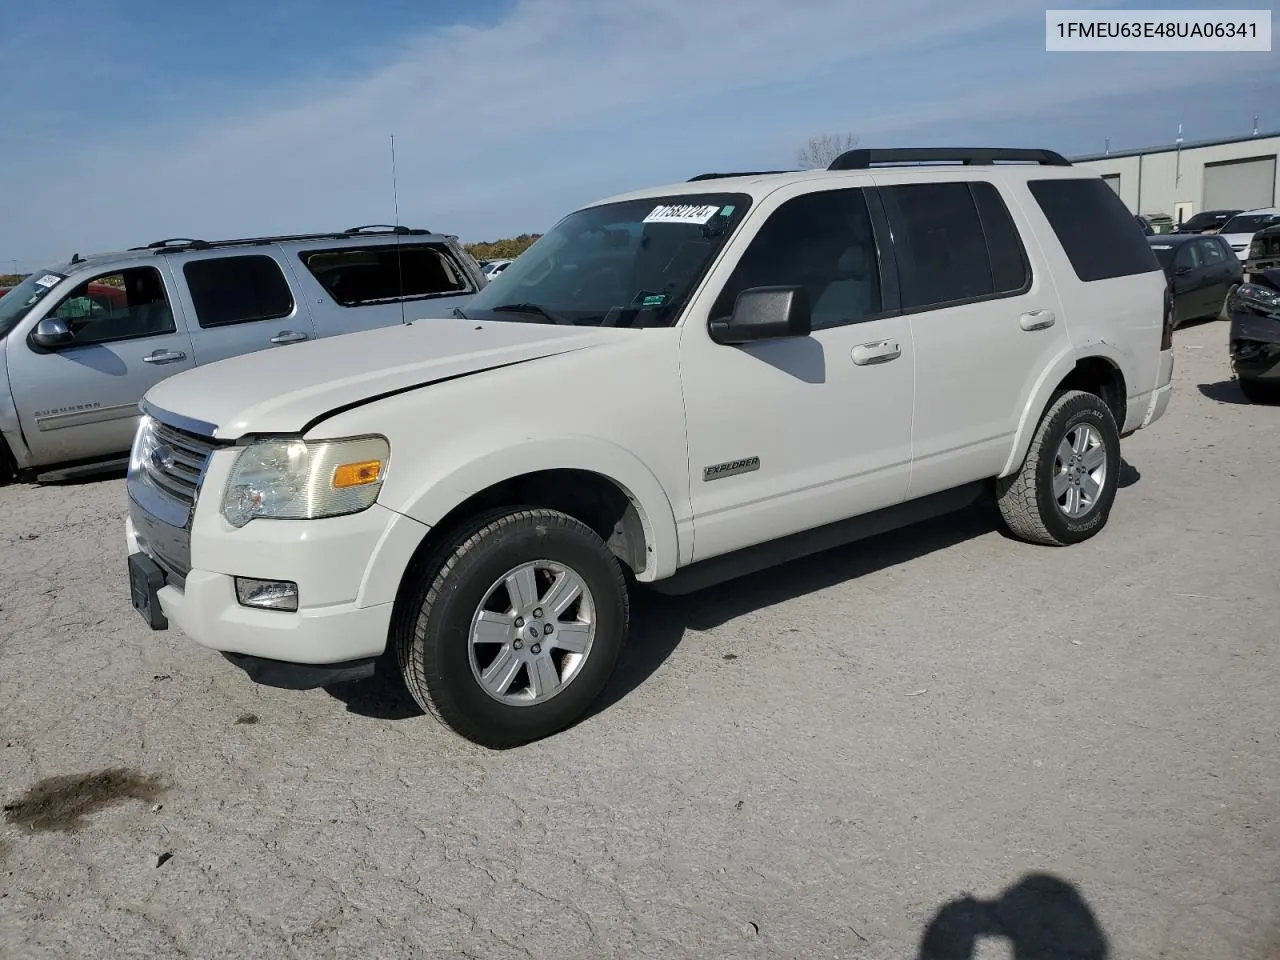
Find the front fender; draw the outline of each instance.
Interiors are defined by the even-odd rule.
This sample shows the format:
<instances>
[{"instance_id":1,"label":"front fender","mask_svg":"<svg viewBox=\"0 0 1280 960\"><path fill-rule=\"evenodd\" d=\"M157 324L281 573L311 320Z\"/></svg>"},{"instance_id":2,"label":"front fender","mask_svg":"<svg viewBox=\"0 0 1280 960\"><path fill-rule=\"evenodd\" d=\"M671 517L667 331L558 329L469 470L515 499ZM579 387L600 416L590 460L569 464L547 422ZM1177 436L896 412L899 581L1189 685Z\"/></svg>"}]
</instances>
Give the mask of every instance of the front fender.
<instances>
[{"instance_id":1,"label":"front fender","mask_svg":"<svg viewBox=\"0 0 1280 960\"><path fill-rule=\"evenodd\" d=\"M1014 443L1007 460L999 475L1004 478L1019 469L1028 451L1041 417L1058 385L1070 374L1080 360L1097 357L1107 360L1124 374L1129 364L1119 350L1109 343L1099 340L1079 346L1067 346L1044 370L1036 382L1022 412ZM1132 390L1133 383L1125 376L1126 390ZM1118 424L1122 432L1126 424ZM1126 412L1126 421L1133 418ZM1130 400L1126 397L1126 408Z\"/></svg>"},{"instance_id":2,"label":"front fender","mask_svg":"<svg viewBox=\"0 0 1280 960\"><path fill-rule=\"evenodd\" d=\"M671 498L650 469L633 454L611 441L595 436L568 436L548 439L491 438L484 446L472 446L465 458L443 456L426 465L424 469L411 468L412 482L392 487L389 497L380 498L387 506L423 524L434 526L467 498L505 480L531 473L561 469L577 469L596 473L616 484L635 506L643 528L647 553L645 569L636 579L649 582L670 576L679 565L683 556ZM393 484L395 449L387 485Z\"/></svg>"}]
</instances>

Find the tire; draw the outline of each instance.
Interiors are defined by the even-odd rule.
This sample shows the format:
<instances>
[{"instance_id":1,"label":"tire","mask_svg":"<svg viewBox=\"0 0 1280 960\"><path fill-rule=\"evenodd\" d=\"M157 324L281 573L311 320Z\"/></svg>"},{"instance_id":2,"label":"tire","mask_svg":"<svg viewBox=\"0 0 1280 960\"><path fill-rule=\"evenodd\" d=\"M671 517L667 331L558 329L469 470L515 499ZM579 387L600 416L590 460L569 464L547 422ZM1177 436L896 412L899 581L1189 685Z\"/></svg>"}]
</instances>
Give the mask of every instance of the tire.
<instances>
[{"instance_id":1,"label":"tire","mask_svg":"<svg viewBox=\"0 0 1280 960\"><path fill-rule=\"evenodd\" d=\"M430 552L408 589L407 600L393 630L398 663L409 692L422 709L468 741L496 750L514 747L555 734L579 720L606 687L623 647L628 630L629 602L621 564L592 529L564 513L548 509L516 507L490 511L467 522ZM510 582L538 601L555 602L547 584L566 570L579 579L560 581L583 588L559 616L526 603L505 585ZM493 681L494 693L482 686L481 678L489 668L507 682ZM473 644L473 627L483 618L481 634L502 639Z\"/></svg>"},{"instance_id":2,"label":"tire","mask_svg":"<svg viewBox=\"0 0 1280 960\"><path fill-rule=\"evenodd\" d=\"M1270 383L1247 379L1239 379L1238 383L1243 394L1251 403L1270 404L1280 403L1280 384Z\"/></svg>"},{"instance_id":3,"label":"tire","mask_svg":"<svg viewBox=\"0 0 1280 960\"><path fill-rule=\"evenodd\" d=\"M1027 542L1062 547L1089 539L1106 526L1116 493L1121 460L1119 431L1112 411L1097 395L1073 389L1056 395L1041 418L1022 466L1012 475L996 480L997 505L1004 525L1012 535ZM1079 455L1070 443L1083 437L1091 442L1079 463L1068 460L1065 482L1060 477L1060 454ZM1084 493L1077 502L1078 512L1068 512L1073 489ZM1072 482L1070 471L1082 469L1080 483ZM1099 460L1095 450L1102 450L1101 464L1089 470ZM1087 496L1098 482L1101 488L1091 497ZM1061 503L1054 490L1064 490Z\"/></svg>"}]
</instances>

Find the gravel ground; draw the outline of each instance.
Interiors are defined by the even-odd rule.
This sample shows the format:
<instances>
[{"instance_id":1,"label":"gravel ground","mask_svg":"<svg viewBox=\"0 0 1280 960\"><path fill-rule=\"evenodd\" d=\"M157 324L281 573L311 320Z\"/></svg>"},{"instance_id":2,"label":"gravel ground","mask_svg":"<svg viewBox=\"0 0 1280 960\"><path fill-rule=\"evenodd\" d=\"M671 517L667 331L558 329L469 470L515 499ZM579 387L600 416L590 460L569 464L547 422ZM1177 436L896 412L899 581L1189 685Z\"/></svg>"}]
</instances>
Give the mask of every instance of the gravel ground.
<instances>
[{"instance_id":1,"label":"gravel ground","mask_svg":"<svg viewBox=\"0 0 1280 960\"><path fill-rule=\"evenodd\" d=\"M1107 531L1074 549L1035 548L1006 539L977 511L822 555L691 597L638 599L634 645L604 706L575 729L533 746L500 753L474 748L416 712L395 684L373 681L305 694L255 687L234 667L175 632L151 634L129 606L123 553L121 480L0 489L0 749L0 955L7 957L654 957L919 957L925 938L945 957L1032 957L1272 960L1280 956L1280 751L1277 642L1280 409L1245 405L1225 366L1225 324L1211 323L1177 332L1177 392L1165 420L1126 441L1124 485Z\"/></svg>"}]
</instances>

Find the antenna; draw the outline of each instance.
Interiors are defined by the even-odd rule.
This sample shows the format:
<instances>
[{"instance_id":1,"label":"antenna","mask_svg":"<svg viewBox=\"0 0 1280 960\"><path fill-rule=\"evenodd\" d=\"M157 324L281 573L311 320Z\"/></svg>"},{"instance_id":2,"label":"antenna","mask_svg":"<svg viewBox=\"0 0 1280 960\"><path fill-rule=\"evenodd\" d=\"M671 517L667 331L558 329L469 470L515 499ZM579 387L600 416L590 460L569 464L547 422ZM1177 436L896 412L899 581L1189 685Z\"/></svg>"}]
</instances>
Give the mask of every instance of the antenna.
<instances>
[{"instance_id":1,"label":"antenna","mask_svg":"<svg viewBox=\"0 0 1280 960\"><path fill-rule=\"evenodd\" d=\"M1256 137L1259 133L1259 117L1256 113L1253 117L1253 124L1252 135Z\"/></svg>"},{"instance_id":2,"label":"antenna","mask_svg":"<svg viewBox=\"0 0 1280 960\"><path fill-rule=\"evenodd\" d=\"M394 134L390 134L391 168L394 209L394 220L396 239L396 251L399 281L399 300L402 326L406 324L405 309L405 293L402 258L400 247L400 219L398 203L398 192L396 170L395 139Z\"/></svg>"}]
</instances>

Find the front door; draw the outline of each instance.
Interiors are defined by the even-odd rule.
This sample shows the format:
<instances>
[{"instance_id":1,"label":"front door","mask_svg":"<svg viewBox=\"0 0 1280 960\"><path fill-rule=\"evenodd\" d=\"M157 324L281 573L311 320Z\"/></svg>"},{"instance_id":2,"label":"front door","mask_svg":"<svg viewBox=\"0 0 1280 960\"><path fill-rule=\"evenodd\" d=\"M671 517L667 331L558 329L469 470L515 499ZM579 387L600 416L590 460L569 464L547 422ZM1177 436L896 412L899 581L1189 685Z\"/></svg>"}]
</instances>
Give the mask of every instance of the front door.
<instances>
[{"instance_id":1,"label":"front door","mask_svg":"<svg viewBox=\"0 0 1280 960\"><path fill-rule=\"evenodd\" d=\"M184 306L193 320L190 326L196 364L201 365L261 350L279 348L313 339L315 334L308 305L295 296L274 250L249 253L213 256L170 254L172 266L181 276L180 288Z\"/></svg>"},{"instance_id":2,"label":"front door","mask_svg":"<svg viewBox=\"0 0 1280 960\"><path fill-rule=\"evenodd\" d=\"M775 193L755 216L769 212L729 276L699 297L681 331L681 373L686 409L695 561L901 502L905 496L910 468L915 356L906 318L885 315L877 242L864 190L856 187L801 193L793 188ZM803 286L813 309L813 333L807 337L732 346L711 341L706 321L730 314L739 291L766 285Z\"/></svg>"},{"instance_id":3,"label":"front door","mask_svg":"<svg viewBox=\"0 0 1280 960\"><path fill-rule=\"evenodd\" d=\"M193 365L193 351L180 310L176 310L161 271L153 266L138 266L96 275L62 295L44 311L33 315L7 350L10 382L24 437L37 465L120 456L129 451L140 412L137 405L150 386ZM28 336L39 318L61 318L74 338L69 344L51 350L36 346Z\"/></svg>"},{"instance_id":4,"label":"front door","mask_svg":"<svg viewBox=\"0 0 1280 960\"><path fill-rule=\"evenodd\" d=\"M1214 237L1206 237L1197 241L1206 281L1204 310L1202 315L1207 317L1216 316L1221 313L1227 295L1234 284L1240 262L1233 256L1228 257L1231 252L1224 242Z\"/></svg>"},{"instance_id":5,"label":"front door","mask_svg":"<svg viewBox=\"0 0 1280 960\"><path fill-rule=\"evenodd\" d=\"M1192 240L1180 244L1175 251L1171 284L1175 299L1174 324L1178 325L1203 316L1212 311L1208 306L1213 294L1213 282L1209 279L1200 242Z\"/></svg>"}]
</instances>

